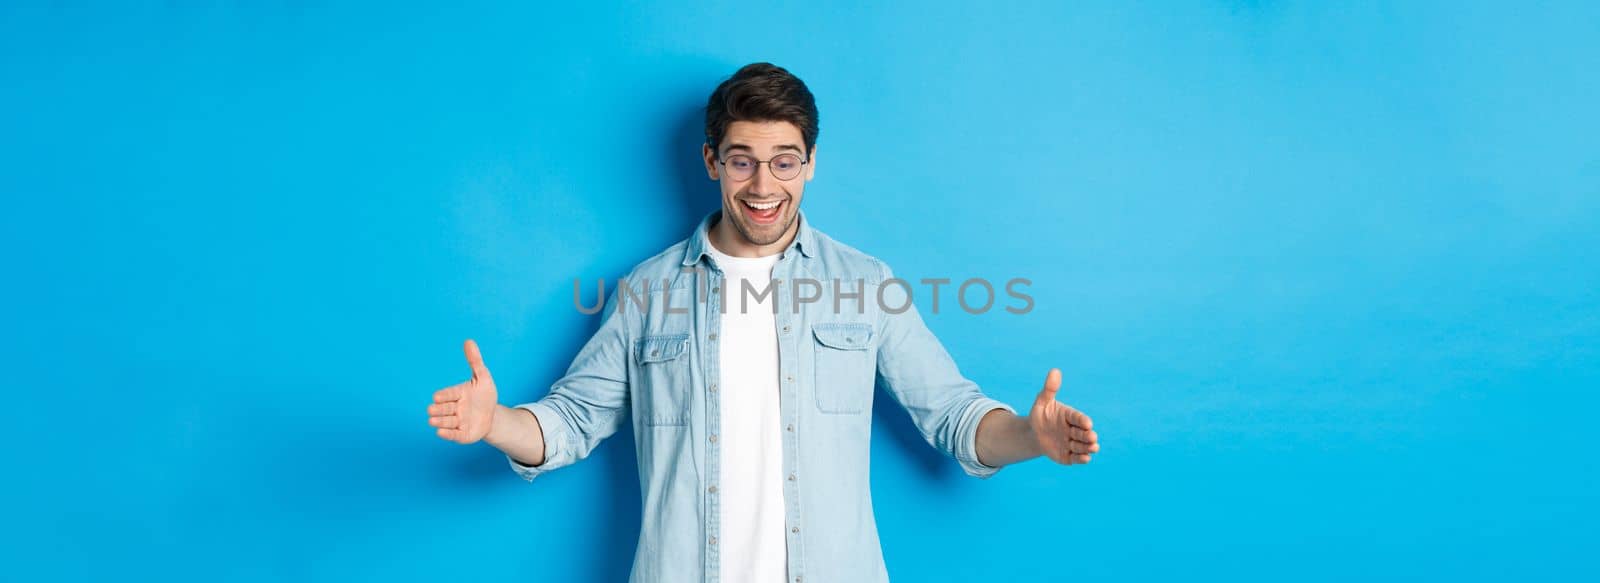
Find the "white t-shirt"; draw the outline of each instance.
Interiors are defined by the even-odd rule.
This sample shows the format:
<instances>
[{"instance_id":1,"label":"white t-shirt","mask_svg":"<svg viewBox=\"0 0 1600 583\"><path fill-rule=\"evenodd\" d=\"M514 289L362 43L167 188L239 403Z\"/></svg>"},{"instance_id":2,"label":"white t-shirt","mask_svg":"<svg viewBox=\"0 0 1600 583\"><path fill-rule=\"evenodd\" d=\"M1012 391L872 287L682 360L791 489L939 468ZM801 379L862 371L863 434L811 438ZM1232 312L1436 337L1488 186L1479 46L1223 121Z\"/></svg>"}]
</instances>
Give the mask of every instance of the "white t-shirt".
<instances>
[{"instance_id":1,"label":"white t-shirt","mask_svg":"<svg viewBox=\"0 0 1600 583\"><path fill-rule=\"evenodd\" d=\"M720 580L730 582L784 583L787 577L782 464L782 436L780 430L779 353L774 311L776 289L758 302L755 297L769 288L772 268L782 254L756 258L731 257L708 246L715 263L725 273L723 297L727 308L721 317L719 340L721 453L720 484ZM747 280L753 292L743 292Z\"/></svg>"}]
</instances>

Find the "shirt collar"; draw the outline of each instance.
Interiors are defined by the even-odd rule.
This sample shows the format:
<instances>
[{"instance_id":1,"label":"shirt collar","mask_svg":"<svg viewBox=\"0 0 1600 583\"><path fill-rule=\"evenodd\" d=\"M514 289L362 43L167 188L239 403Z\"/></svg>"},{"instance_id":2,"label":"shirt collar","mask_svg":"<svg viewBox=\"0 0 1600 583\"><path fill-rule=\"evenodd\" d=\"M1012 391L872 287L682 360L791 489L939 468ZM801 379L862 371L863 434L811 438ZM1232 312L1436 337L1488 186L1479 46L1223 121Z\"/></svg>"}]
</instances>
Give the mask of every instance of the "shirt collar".
<instances>
[{"instance_id":1,"label":"shirt collar","mask_svg":"<svg viewBox=\"0 0 1600 583\"><path fill-rule=\"evenodd\" d=\"M706 216L699 224L694 234L689 238L685 256L682 262L683 267L697 264L703 256L707 255L711 245L709 241L709 229L721 215L722 210L716 210ZM785 255L797 247L803 256L808 257L814 256L816 243L814 232L806 219L803 211L797 211L797 233L794 239L785 251Z\"/></svg>"}]
</instances>

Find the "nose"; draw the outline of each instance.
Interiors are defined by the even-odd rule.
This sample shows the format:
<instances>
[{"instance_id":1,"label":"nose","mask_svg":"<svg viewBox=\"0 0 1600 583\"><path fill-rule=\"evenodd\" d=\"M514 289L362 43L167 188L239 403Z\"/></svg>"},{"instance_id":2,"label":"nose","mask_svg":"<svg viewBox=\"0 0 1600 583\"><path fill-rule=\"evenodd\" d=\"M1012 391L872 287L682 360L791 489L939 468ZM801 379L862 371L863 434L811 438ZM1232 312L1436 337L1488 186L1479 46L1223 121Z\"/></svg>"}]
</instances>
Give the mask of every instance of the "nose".
<instances>
[{"instance_id":1,"label":"nose","mask_svg":"<svg viewBox=\"0 0 1600 583\"><path fill-rule=\"evenodd\" d=\"M780 182L772 174L770 168L763 164L757 166L753 177L751 179L751 192L764 197L777 192L776 187Z\"/></svg>"}]
</instances>

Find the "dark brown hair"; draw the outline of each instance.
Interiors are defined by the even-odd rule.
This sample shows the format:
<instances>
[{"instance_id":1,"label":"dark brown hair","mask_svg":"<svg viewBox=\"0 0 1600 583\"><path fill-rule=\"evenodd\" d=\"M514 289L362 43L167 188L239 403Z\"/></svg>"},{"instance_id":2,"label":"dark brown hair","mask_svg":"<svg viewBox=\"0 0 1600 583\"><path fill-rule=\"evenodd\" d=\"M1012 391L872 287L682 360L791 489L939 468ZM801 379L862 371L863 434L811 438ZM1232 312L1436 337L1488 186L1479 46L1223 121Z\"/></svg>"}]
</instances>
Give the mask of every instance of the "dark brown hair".
<instances>
[{"instance_id":1,"label":"dark brown hair","mask_svg":"<svg viewBox=\"0 0 1600 583\"><path fill-rule=\"evenodd\" d=\"M807 157L815 145L818 133L818 114L813 95L802 81L781 67L765 62L747 64L720 84L711 95L706 106L706 143L717 153L729 125L735 121L785 121L794 124L801 132Z\"/></svg>"}]
</instances>

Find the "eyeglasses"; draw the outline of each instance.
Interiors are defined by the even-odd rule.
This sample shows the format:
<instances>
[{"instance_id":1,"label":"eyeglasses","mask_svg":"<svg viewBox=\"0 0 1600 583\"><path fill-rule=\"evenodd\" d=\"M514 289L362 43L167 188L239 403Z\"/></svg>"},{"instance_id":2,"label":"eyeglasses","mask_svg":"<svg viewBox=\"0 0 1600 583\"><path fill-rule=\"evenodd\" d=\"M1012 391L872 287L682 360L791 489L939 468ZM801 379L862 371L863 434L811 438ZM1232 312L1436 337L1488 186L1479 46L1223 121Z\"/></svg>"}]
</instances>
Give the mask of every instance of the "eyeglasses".
<instances>
[{"instance_id":1,"label":"eyeglasses","mask_svg":"<svg viewBox=\"0 0 1600 583\"><path fill-rule=\"evenodd\" d=\"M740 154L729 156L724 160L718 160L724 167L728 177L737 181L749 180L754 177L757 167L763 164L767 164L770 172L776 179L787 181L796 178L808 161L801 159L799 155L785 153L774 157L769 160L758 160L751 156Z\"/></svg>"}]
</instances>

